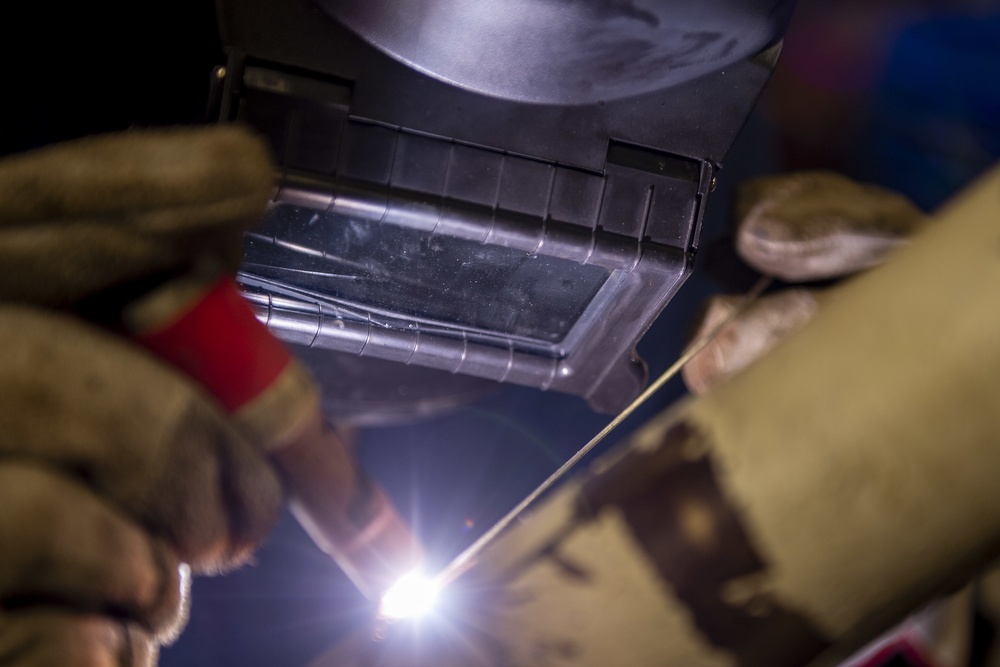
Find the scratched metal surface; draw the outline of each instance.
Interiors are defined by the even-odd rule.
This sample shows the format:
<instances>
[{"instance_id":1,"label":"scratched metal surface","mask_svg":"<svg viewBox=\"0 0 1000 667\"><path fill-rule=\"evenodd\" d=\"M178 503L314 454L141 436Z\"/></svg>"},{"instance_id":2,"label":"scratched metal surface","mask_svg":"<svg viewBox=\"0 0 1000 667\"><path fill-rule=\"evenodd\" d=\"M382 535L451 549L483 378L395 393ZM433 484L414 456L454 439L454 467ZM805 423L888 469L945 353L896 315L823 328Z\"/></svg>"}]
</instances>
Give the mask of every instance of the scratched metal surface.
<instances>
[{"instance_id":1,"label":"scratched metal surface","mask_svg":"<svg viewBox=\"0 0 1000 667\"><path fill-rule=\"evenodd\" d=\"M786 22L793 3L786 0L590 0L581 3L550 0L418 0L402 3L391 0L316 0L329 13L382 50L428 74L464 88L507 99L548 104L584 104L642 94L687 81L750 56L765 47L778 26Z\"/></svg>"}]
</instances>

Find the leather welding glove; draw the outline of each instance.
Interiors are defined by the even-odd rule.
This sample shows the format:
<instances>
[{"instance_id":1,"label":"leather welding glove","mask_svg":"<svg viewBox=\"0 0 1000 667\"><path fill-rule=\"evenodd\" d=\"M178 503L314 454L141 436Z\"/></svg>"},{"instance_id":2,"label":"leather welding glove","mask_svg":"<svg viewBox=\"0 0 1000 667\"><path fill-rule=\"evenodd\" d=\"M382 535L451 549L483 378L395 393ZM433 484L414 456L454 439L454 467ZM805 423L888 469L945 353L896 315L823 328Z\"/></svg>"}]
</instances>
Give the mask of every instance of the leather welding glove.
<instances>
[{"instance_id":1,"label":"leather welding glove","mask_svg":"<svg viewBox=\"0 0 1000 667\"><path fill-rule=\"evenodd\" d=\"M803 172L751 180L738 189L736 203L736 249L743 261L762 273L792 283L848 277L882 262L927 220L910 201L898 194L875 186L861 184L832 172ZM819 290L793 287L763 296L725 325L714 339L683 368L683 379L692 393L702 394L745 369L811 320L829 299L836 299L836 287ZM906 640L938 667L959 667L967 663L970 647L972 611L972 591L968 588L915 614L875 643ZM741 306L741 295L721 295L709 299L694 327L694 340L710 332ZM862 652L841 667L872 667Z\"/></svg>"},{"instance_id":2,"label":"leather welding glove","mask_svg":"<svg viewBox=\"0 0 1000 667\"><path fill-rule=\"evenodd\" d=\"M241 437L210 398L166 366L110 331L73 316L71 312L115 305L135 282L184 271L205 259L231 267L239 256L240 230L259 219L269 194L271 171L264 146L243 130L230 128L133 132L60 145L0 161L0 541L0 664L5 667L153 665L159 644L172 638L184 623L187 563L196 572L217 572L241 563L262 539L280 511L283 494L279 478L254 446Z\"/></svg>"},{"instance_id":3,"label":"leather welding glove","mask_svg":"<svg viewBox=\"0 0 1000 667\"><path fill-rule=\"evenodd\" d=\"M900 194L875 186L861 184L833 172L801 172L752 180L739 187L735 203L737 252L747 264L764 274L792 283L846 277L881 263L892 250L902 245L927 220L920 210ZM790 288L763 296L722 329L714 339L683 368L682 375L692 393L701 394L750 365L815 316L824 300L835 297L835 289ZM741 295L718 295L707 301L693 327L693 340L709 332L739 308Z\"/></svg>"}]
</instances>

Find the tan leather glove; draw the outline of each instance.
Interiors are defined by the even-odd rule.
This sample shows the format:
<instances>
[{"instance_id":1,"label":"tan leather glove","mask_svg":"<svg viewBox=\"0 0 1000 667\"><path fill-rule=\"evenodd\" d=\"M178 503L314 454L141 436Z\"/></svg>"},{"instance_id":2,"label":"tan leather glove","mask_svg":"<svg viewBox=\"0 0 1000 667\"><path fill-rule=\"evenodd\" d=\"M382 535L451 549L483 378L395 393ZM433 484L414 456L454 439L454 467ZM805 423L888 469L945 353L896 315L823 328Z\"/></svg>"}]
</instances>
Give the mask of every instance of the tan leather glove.
<instances>
[{"instance_id":1,"label":"tan leather glove","mask_svg":"<svg viewBox=\"0 0 1000 667\"><path fill-rule=\"evenodd\" d=\"M763 274L794 282L812 281L849 276L880 263L926 221L924 215L902 195L874 186L861 184L831 172L803 172L751 180L738 189L736 204L736 250L743 260ZM821 291L795 287L763 296L720 331L718 336L686 365L682 374L690 391L699 395L727 378L737 374L815 316L823 300L833 296L833 290ZM709 300L694 326L696 340L731 314L741 300L741 295L719 295Z\"/></svg>"},{"instance_id":2,"label":"tan leather glove","mask_svg":"<svg viewBox=\"0 0 1000 667\"><path fill-rule=\"evenodd\" d=\"M183 624L186 590L184 562L197 572L217 572L240 563L262 539L277 516L282 502L282 483L254 446L240 437L210 398L154 358L113 333L69 315L70 309L103 304L137 281L184 270L205 260L235 267L241 230L258 219L269 195L271 172L266 152L258 140L238 128L141 132L87 139L0 161L0 564L0 666L115 666L155 664L158 644L172 638Z\"/></svg>"},{"instance_id":3,"label":"tan leather glove","mask_svg":"<svg viewBox=\"0 0 1000 667\"><path fill-rule=\"evenodd\" d=\"M861 184L832 172L803 172L748 181L738 191L736 205L736 246L739 256L761 273L791 282L803 282L848 277L882 262L927 220L921 212L902 195L874 186ZM836 287L824 289L790 288L761 297L724 327L710 344L691 360L682 373L691 393L702 394L740 372L765 355L790 334L809 323L827 300L836 298ZM971 592L969 588L910 617L901 625L841 666L870 665L877 648L902 638L920 645L916 647L939 667L961 667L967 663L970 648L972 611ZM708 333L740 306L740 295L719 295L709 300L696 324L694 338Z\"/></svg>"}]
</instances>

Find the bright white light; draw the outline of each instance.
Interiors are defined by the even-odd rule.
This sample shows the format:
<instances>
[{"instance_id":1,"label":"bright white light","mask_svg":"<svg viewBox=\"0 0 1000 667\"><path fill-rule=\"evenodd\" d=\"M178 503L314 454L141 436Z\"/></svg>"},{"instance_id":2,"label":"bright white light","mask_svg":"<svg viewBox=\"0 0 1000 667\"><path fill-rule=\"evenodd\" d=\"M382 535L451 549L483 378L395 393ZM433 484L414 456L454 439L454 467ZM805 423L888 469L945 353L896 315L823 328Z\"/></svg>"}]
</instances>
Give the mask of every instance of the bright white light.
<instances>
[{"instance_id":1,"label":"bright white light","mask_svg":"<svg viewBox=\"0 0 1000 667\"><path fill-rule=\"evenodd\" d=\"M435 605L440 589L439 583L434 579L427 577L415 570L401 577L383 596L379 608L379 615L385 619L394 620L422 616L431 610Z\"/></svg>"}]
</instances>

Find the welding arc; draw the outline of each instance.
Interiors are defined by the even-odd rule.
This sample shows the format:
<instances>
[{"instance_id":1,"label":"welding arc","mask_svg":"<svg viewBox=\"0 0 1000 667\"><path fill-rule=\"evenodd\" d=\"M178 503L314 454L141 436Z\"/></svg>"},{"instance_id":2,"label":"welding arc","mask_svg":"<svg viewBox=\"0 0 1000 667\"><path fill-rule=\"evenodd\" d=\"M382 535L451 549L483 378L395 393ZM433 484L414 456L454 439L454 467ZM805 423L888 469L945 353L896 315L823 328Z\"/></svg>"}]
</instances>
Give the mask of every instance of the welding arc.
<instances>
[{"instance_id":1,"label":"welding arc","mask_svg":"<svg viewBox=\"0 0 1000 667\"><path fill-rule=\"evenodd\" d=\"M617 415L597 434L469 547L448 564L435 578L440 586L447 585L473 564L475 557L496 538L536 500L567 473L627 418L670 380L680 372L687 363L718 336L722 329L736 318L768 288L772 281L770 277L762 276L743 297L738 307L714 327L699 338L667 369L644 391Z\"/></svg>"}]
</instances>

